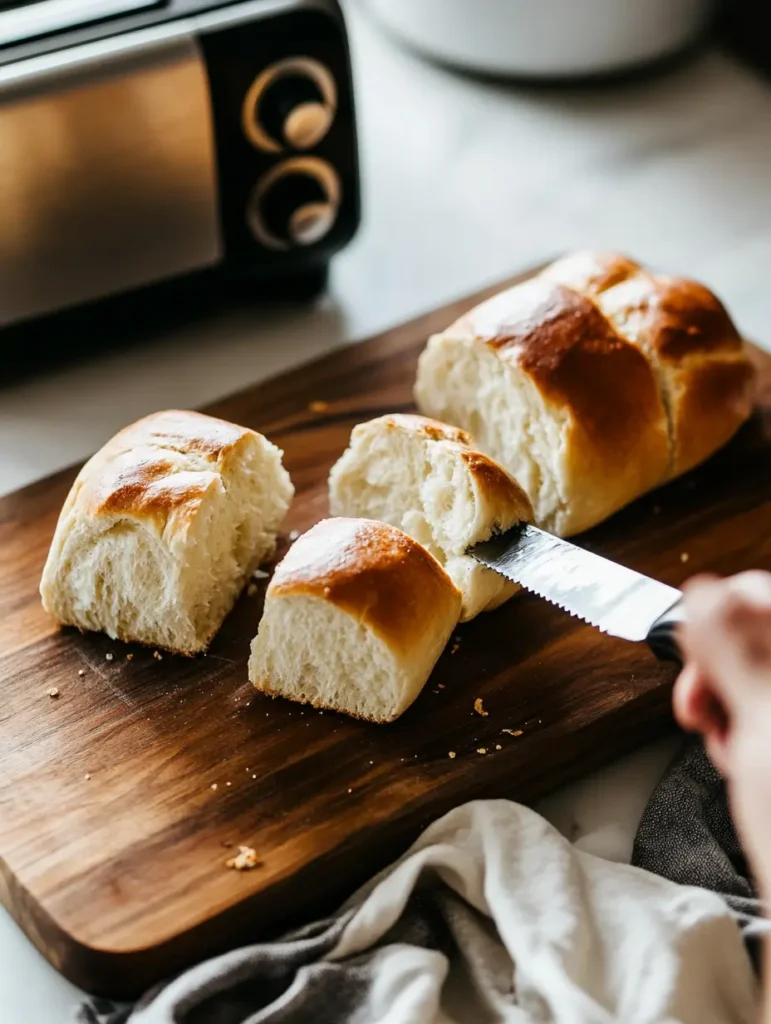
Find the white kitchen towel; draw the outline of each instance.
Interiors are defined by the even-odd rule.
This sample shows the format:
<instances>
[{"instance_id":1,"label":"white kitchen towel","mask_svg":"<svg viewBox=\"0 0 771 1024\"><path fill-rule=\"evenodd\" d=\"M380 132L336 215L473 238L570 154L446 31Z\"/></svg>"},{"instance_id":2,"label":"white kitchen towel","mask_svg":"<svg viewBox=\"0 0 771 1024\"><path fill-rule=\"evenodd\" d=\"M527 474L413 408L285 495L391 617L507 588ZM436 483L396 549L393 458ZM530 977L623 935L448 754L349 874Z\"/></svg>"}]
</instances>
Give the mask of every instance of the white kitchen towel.
<instances>
[{"instance_id":1,"label":"white kitchen towel","mask_svg":"<svg viewBox=\"0 0 771 1024\"><path fill-rule=\"evenodd\" d=\"M462 1024L557 1022L561 1024L740 1024L757 1019L758 987L737 926L722 898L706 890L679 885L634 867L605 861L576 849L538 814L520 805L500 800L468 803L434 823L396 864L369 883L335 917L273 943L244 947L193 968L141 1001L128 1015L110 1018L137 1024ZM108 1019L82 1009L81 1021Z\"/></svg>"}]
</instances>

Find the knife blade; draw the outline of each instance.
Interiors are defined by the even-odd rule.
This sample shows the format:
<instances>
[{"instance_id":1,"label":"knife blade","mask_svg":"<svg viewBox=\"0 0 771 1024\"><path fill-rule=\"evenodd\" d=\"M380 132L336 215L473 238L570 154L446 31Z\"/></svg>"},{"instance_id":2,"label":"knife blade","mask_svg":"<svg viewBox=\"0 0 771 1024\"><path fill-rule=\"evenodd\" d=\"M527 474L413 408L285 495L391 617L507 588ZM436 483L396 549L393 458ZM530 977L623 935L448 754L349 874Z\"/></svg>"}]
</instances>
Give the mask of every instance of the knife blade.
<instances>
[{"instance_id":1,"label":"knife blade","mask_svg":"<svg viewBox=\"0 0 771 1024\"><path fill-rule=\"evenodd\" d=\"M468 553L485 566L606 633L631 641L646 641L658 656L672 660L681 660L676 635L676 627L682 620L681 592L529 524L519 524L504 533L471 547Z\"/></svg>"}]
</instances>

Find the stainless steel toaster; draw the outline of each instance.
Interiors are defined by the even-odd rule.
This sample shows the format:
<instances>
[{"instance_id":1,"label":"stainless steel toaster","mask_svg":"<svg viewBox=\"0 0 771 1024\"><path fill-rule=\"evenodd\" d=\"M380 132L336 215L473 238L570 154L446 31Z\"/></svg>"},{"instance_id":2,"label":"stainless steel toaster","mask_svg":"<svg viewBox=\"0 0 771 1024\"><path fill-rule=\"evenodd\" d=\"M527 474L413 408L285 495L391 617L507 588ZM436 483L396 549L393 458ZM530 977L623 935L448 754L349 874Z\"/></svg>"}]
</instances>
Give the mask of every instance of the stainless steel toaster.
<instances>
[{"instance_id":1,"label":"stainless steel toaster","mask_svg":"<svg viewBox=\"0 0 771 1024\"><path fill-rule=\"evenodd\" d=\"M0 325L8 325L195 271L212 270L228 275L287 279L321 267L352 237L359 219L359 192L353 99L345 26L335 0L40 0L18 6L0 5Z\"/></svg>"}]
</instances>

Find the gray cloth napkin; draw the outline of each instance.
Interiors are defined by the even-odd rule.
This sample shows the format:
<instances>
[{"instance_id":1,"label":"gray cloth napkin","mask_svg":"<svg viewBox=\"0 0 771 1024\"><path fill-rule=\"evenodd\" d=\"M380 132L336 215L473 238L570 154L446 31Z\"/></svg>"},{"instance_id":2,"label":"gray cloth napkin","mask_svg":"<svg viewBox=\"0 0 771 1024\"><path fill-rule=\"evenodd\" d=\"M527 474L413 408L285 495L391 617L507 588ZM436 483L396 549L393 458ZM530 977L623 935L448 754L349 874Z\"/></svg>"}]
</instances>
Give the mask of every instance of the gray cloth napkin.
<instances>
[{"instance_id":1,"label":"gray cloth napkin","mask_svg":"<svg viewBox=\"0 0 771 1024\"><path fill-rule=\"evenodd\" d=\"M675 758L653 793L641 820L633 847L632 863L681 884L707 888L721 895L727 902L740 924L753 956L757 955L756 936L769 930L770 923L761 919L764 909L758 896L730 814L725 783L710 761L700 740L689 740Z\"/></svg>"},{"instance_id":2,"label":"gray cloth napkin","mask_svg":"<svg viewBox=\"0 0 771 1024\"><path fill-rule=\"evenodd\" d=\"M79 1024L547 1024L750 1024L756 1016L758 987L737 926L723 899L704 889L682 886L629 865L609 862L578 849L534 811L505 800L466 803L431 825L399 861L365 886L337 915L276 942L246 947L202 963L150 993L133 1009L113 1012L106 1003L80 1009Z\"/></svg>"},{"instance_id":3,"label":"gray cloth napkin","mask_svg":"<svg viewBox=\"0 0 771 1024\"><path fill-rule=\"evenodd\" d=\"M721 894L735 912L743 918L759 916L763 912L729 812L725 782L709 760L701 741L689 741L675 758L651 796L638 828L633 848L632 863L681 884L700 886Z\"/></svg>"}]
</instances>

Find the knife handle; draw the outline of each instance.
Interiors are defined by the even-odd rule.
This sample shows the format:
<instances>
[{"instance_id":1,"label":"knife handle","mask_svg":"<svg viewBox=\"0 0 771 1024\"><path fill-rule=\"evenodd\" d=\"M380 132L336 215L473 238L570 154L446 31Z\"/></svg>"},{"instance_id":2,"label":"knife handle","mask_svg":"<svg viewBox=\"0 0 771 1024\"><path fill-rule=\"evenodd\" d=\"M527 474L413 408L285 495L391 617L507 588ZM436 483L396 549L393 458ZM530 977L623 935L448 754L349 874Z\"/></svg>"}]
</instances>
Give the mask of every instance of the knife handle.
<instances>
[{"instance_id":1,"label":"knife handle","mask_svg":"<svg viewBox=\"0 0 771 1024\"><path fill-rule=\"evenodd\" d=\"M649 631L646 640L650 648L660 659L676 661L682 663L682 655L677 638L677 628L684 620L684 613L683 602L680 598L676 603L654 622Z\"/></svg>"}]
</instances>

